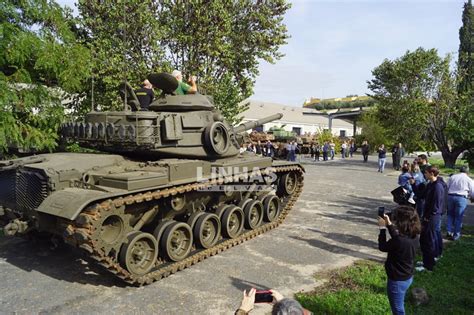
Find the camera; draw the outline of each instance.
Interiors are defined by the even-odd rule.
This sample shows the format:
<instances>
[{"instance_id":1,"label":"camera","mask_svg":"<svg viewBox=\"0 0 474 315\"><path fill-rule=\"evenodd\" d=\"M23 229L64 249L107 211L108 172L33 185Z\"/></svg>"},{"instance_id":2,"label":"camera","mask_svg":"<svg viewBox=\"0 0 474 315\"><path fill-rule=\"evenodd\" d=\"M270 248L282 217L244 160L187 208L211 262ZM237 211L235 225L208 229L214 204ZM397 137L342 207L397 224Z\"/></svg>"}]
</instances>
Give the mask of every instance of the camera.
<instances>
[{"instance_id":1,"label":"camera","mask_svg":"<svg viewBox=\"0 0 474 315\"><path fill-rule=\"evenodd\" d=\"M392 215L392 212L385 212L385 208L384 206L380 206L379 208L378 206L378 216L382 218L384 218L384 215L387 215L391 220L392 216L391 218Z\"/></svg>"},{"instance_id":2,"label":"camera","mask_svg":"<svg viewBox=\"0 0 474 315\"><path fill-rule=\"evenodd\" d=\"M260 290L262 291L257 290L255 296L255 303L272 303L273 301L273 296L271 291L267 290Z\"/></svg>"},{"instance_id":3,"label":"camera","mask_svg":"<svg viewBox=\"0 0 474 315\"><path fill-rule=\"evenodd\" d=\"M379 208L378 206L378 216L382 218L384 217L385 212L385 208L384 206L380 206Z\"/></svg>"}]
</instances>

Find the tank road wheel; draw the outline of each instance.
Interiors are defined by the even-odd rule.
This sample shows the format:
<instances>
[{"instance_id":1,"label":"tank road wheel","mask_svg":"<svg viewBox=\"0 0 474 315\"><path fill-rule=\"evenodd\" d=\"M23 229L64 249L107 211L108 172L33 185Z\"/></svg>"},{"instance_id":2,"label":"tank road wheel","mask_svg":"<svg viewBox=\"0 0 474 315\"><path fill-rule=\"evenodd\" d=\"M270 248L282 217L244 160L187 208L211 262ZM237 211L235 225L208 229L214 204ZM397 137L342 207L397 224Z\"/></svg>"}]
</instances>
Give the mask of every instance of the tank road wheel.
<instances>
[{"instance_id":1,"label":"tank road wheel","mask_svg":"<svg viewBox=\"0 0 474 315\"><path fill-rule=\"evenodd\" d=\"M155 263L158 252L158 247L156 239L150 234L136 231L129 234L127 238L128 242L122 245L119 259L122 266L128 270L131 274L139 276L146 274L151 270Z\"/></svg>"},{"instance_id":2,"label":"tank road wheel","mask_svg":"<svg viewBox=\"0 0 474 315\"><path fill-rule=\"evenodd\" d=\"M168 226L176 222L177 221L171 220L164 220L166 221L161 221L156 227L153 232L153 234L155 238L159 243L165 230Z\"/></svg>"},{"instance_id":3,"label":"tank road wheel","mask_svg":"<svg viewBox=\"0 0 474 315\"><path fill-rule=\"evenodd\" d=\"M227 152L230 145L230 137L227 129L225 125L221 122L215 122L210 125L206 127L204 135L204 140L207 147L213 152L218 155L222 155Z\"/></svg>"},{"instance_id":4,"label":"tank road wheel","mask_svg":"<svg viewBox=\"0 0 474 315\"><path fill-rule=\"evenodd\" d=\"M263 204L258 200L253 200L250 202L246 203L244 210L245 218L245 227L252 230L256 228L261 225L263 218Z\"/></svg>"},{"instance_id":5,"label":"tank road wheel","mask_svg":"<svg viewBox=\"0 0 474 315\"><path fill-rule=\"evenodd\" d=\"M230 207L226 209L222 216L221 225L222 223L222 231L223 235L227 238L231 238L232 239L237 237L241 232L243 228L244 224L244 214L241 208L234 206L235 207Z\"/></svg>"},{"instance_id":6,"label":"tank road wheel","mask_svg":"<svg viewBox=\"0 0 474 315\"><path fill-rule=\"evenodd\" d=\"M281 208L281 203L279 198L275 195L269 195L264 198L263 202L264 216L264 220L268 222L272 222L273 221L279 216Z\"/></svg>"},{"instance_id":7,"label":"tank road wheel","mask_svg":"<svg viewBox=\"0 0 474 315\"><path fill-rule=\"evenodd\" d=\"M173 261L179 261L184 259L189 253L191 249L193 242L193 238L192 231L189 225L183 222L175 222L166 228L163 234L160 242L161 248L167 258Z\"/></svg>"},{"instance_id":8,"label":"tank road wheel","mask_svg":"<svg viewBox=\"0 0 474 315\"><path fill-rule=\"evenodd\" d=\"M209 248L216 244L219 238L221 230L221 224L219 219L216 214L209 213L205 213L200 216L197 221L193 229L194 233L194 238L196 242L200 247L205 248Z\"/></svg>"},{"instance_id":9,"label":"tank road wheel","mask_svg":"<svg viewBox=\"0 0 474 315\"><path fill-rule=\"evenodd\" d=\"M294 193L297 187L297 174L294 172L288 172L290 173L285 173L280 179L278 185L278 194L279 196L286 195L290 195Z\"/></svg>"},{"instance_id":10,"label":"tank road wheel","mask_svg":"<svg viewBox=\"0 0 474 315\"><path fill-rule=\"evenodd\" d=\"M214 212L218 217L221 220L225 211L229 208L232 207L234 207L234 205L222 204L224 205L220 205Z\"/></svg>"}]
</instances>

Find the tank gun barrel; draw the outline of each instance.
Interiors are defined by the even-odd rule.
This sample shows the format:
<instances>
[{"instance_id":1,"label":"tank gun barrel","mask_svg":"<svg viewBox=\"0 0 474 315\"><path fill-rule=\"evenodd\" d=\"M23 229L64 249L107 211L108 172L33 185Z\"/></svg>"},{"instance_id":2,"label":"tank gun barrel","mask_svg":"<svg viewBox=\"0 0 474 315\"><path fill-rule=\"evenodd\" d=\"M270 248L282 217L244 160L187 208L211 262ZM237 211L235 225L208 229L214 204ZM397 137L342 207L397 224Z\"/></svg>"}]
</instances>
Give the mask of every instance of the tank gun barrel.
<instances>
[{"instance_id":1,"label":"tank gun barrel","mask_svg":"<svg viewBox=\"0 0 474 315\"><path fill-rule=\"evenodd\" d=\"M279 113L273 115L254 121L252 121L241 124L233 129L235 133L240 133L246 130L248 130L252 129L256 127L272 121L277 120L283 117L283 114Z\"/></svg>"}]
</instances>

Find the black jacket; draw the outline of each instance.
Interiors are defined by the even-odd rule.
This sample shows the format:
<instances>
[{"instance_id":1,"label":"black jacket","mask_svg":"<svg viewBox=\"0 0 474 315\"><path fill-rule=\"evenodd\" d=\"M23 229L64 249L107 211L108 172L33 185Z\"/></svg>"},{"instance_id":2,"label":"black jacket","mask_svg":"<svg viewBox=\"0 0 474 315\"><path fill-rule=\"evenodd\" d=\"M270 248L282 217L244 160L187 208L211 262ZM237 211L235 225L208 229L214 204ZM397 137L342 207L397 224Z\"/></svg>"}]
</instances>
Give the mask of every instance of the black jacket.
<instances>
[{"instance_id":1,"label":"black jacket","mask_svg":"<svg viewBox=\"0 0 474 315\"><path fill-rule=\"evenodd\" d=\"M386 230L384 229L380 230L379 239L378 237L379 250L388 253L385 265L386 274L390 280L399 281L407 280L412 277L414 273L415 253L418 242L417 238L412 238L400 234L393 225L387 227L391 236L389 241L386 240Z\"/></svg>"},{"instance_id":2,"label":"black jacket","mask_svg":"<svg viewBox=\"0 0 474 315\"><path fill-rule=\"evenodd\" d=\"M426 186L425 197L425 203L423 215L423 219L428 220L435 215L440 215L444 213L446 208L447 198L447 186L442 177L438 177L435 182L431 182Z\"/></svg>"}]
</instances>

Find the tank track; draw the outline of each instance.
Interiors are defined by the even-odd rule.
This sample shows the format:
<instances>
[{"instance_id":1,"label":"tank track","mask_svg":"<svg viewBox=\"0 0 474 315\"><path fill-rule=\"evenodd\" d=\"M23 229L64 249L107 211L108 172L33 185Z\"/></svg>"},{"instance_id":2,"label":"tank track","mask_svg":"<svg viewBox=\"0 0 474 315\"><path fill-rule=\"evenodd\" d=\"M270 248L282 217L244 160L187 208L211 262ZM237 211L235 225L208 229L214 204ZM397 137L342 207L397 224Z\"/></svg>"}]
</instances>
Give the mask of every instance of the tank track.
<instances>
[{"instance_id":1,"label":"tank track","mask_svg":"<svg viewBox=\"0 0 474 315\"><path fill-rule=\"evenodd\" d=\"M298 165L282 166L272 167L275 173L297 172L297 183L296 188L293 194L283 197L281 205L282 209L278 218L271 222L264 224L253 230L246 231L234 239L224 239L220 241L212 247L207 249L197 249L192 251L187 258L177 262L169 262L158 264L147 274L140 276L133 275L116 261L103 253L102 249L96 247L95 242L92 237L93 229L94 228L92 222L99 220L102 212L109 211L114 207L119 207L123 205L129 205L157 199L164 198L181 193L188 192L216 184L222 184L225 179L212 180L204 183L198 183L190 184L154 191L121 197L111 200L107 200L91 206L83 211L78 218L67 226L64 234L66 242L74 245L86 251L88 256L94 260L101 266L124 281L129 284L138 286L150 284L193 265L205 259L244 242L277 227L283 222L297 200L302 191L303 183L303 168Z\"/></svg>"}]
</instances>

